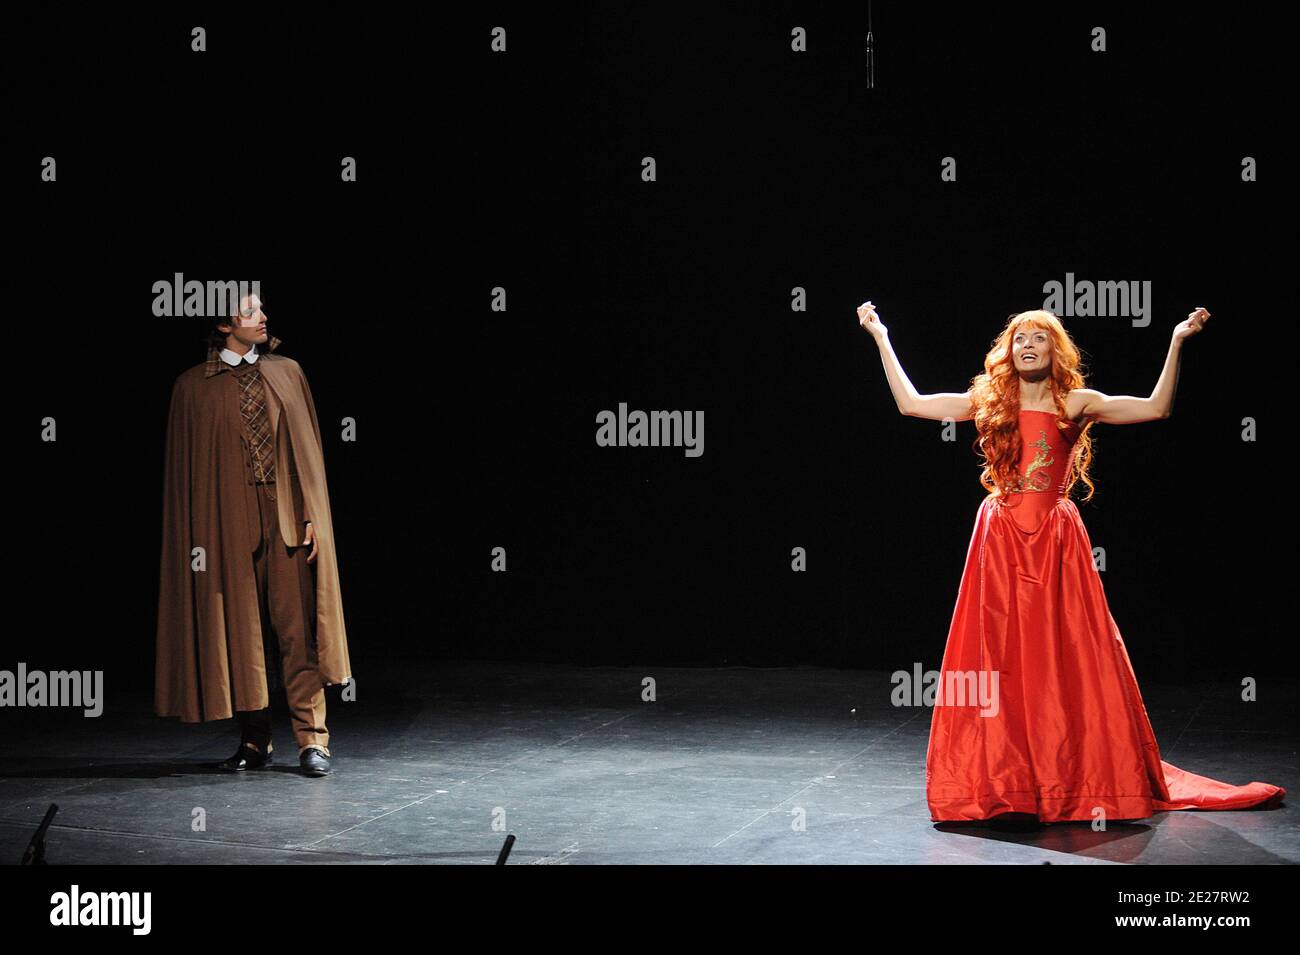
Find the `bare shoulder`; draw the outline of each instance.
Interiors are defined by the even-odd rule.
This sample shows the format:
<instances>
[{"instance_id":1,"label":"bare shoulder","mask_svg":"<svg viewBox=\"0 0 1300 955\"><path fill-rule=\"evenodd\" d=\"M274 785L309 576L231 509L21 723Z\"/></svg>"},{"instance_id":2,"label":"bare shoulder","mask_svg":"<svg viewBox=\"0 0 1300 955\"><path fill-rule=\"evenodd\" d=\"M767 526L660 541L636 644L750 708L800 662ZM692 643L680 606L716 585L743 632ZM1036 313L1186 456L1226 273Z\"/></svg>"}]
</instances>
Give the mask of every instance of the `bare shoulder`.
<instances>
[{"instance_id":1,"label":"bare shoulder","mask_svg":"<svg viewBox=\"0 0 1300 955\"><path fill-rule=\"evenodd\" d=\"M1072 390L1066 397L1066 410L1068 418L1073 422L1080 425L1094 419L1095 415L1089 413L1089 409L1095 402L1104 397L1101 393L1093 389L1085 388L1078 388Z\"/></svg>"}]
</instances>

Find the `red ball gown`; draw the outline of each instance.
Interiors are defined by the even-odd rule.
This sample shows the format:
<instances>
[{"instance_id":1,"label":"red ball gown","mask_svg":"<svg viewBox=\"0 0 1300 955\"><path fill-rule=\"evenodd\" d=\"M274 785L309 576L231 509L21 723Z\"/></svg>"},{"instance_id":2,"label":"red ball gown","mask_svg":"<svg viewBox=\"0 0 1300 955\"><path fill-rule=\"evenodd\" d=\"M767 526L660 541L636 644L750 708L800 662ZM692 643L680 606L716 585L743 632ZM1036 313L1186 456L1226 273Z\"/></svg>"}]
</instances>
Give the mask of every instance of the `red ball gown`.
<instances>
[{"instance_id":1,"label":"red ball gown","mask_svg":"<svg viewBox=\"0 0 1300 955\"><path fill-rule=\"evenodd\" d=\"M1277 805L1286 794L1280 786L1257 782L1236 786L1187 772L1162 760L1122 637L1109 610L1087 532L1075 504L1064 492L1080 427L1072 422L1060 430L1055 412L1019 412L1022 452L1019 489L1001 502L991 493L978 510L937 686L926 764L927 801L934 822L983 820L1007 813L1032 814L1041 822L1092 821L1101 809L1109 820L1146 818L1158 811L1189 809L1224 810ZM995 694L980 700L976 673Z\"/></svg>"}]
</instances>

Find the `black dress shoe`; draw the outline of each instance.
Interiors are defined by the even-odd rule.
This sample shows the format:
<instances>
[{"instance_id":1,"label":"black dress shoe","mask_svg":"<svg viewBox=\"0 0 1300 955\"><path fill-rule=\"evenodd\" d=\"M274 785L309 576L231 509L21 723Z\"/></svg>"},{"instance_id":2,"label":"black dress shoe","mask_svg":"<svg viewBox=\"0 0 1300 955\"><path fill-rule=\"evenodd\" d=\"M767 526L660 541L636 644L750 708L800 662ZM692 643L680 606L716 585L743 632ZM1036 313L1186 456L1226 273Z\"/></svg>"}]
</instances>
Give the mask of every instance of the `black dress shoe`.
<instances>
[{"instance_id":1,"label":"black dress shoe","mask_svg":"<svg viewBox=\"0 0 1300 955\"><path fill-rule=\"evenodd\" d=\"M330 758L317 748L307 748L300 755L300 765L304 774L317 777L329 774L331 770Z\"/></svg>"},{"instance_id":2,"label":"black dress shoe","mask_svg":"<svg viewBox=\"0 0 1300 955\"><path fill-rule=\"evenodd\" d=\"M230 772L239 772L250 770L260 769L272 764L273 760L273 752L262 752L245 743L241 743L240 747L233 756L218 765L220 769Z\"/></svg>"}]
</instances>

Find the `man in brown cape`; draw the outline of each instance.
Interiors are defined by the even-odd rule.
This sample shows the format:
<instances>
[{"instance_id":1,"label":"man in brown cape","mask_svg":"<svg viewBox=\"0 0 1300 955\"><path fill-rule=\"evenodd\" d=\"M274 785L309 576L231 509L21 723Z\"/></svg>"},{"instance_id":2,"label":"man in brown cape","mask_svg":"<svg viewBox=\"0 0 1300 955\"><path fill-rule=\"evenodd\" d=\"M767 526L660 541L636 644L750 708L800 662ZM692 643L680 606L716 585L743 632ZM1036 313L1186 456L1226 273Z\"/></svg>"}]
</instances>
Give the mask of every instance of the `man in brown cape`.
<instances>
[{"instance_id":1,"label":"man in brown cape","mask_svg":"<svg viewBox=\"0 0 1300 955\"><path fill-rule=\"evenodd\" d=\"M179 374L172 391L166 442L156 668L155 713L191 723L239 717L241 746L220 768L232 771L262 768L272 762L270 698L271 687L284 684L302 771L316 777L330 772L329 734L325 726L325 686L348 682L351 677L321 439L313 397L298 362L272 353L281 341L268 335L260 300L254 295L241 299L239 314L215 324L206 361Z\"/></svg>"}]
</instances>

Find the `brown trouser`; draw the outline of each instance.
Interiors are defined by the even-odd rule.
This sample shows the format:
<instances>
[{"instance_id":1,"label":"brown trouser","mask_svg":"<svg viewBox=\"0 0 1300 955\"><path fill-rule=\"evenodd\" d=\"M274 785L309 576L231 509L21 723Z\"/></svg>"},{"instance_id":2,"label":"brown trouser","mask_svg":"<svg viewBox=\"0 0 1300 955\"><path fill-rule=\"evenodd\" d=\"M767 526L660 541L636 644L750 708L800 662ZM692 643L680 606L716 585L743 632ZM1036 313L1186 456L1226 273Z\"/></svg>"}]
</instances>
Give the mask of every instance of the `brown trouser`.
<instances>
[{"instance_id":1,"label":"brown trouser","mask_svg":"<svg viewBox=\"0 0 1300 955\"><path fill-rule=\"evenodd\" d=\"M281 538L276 501L276 483L256 485L261 522L261 540L253 556L268 675L283 681L298 751L317 746L328 756L329 733L325 725L325 693L317 667L317 657L314 644L315 610L314 565L306 562L312 546L288 547ZM261 751L272 752L270 707L259 711L237 711L243 741L255 744ZM305 538L305 527L296 532ZM278 646L270 638L273 630Z\"/></svg>"}]
</instances>

